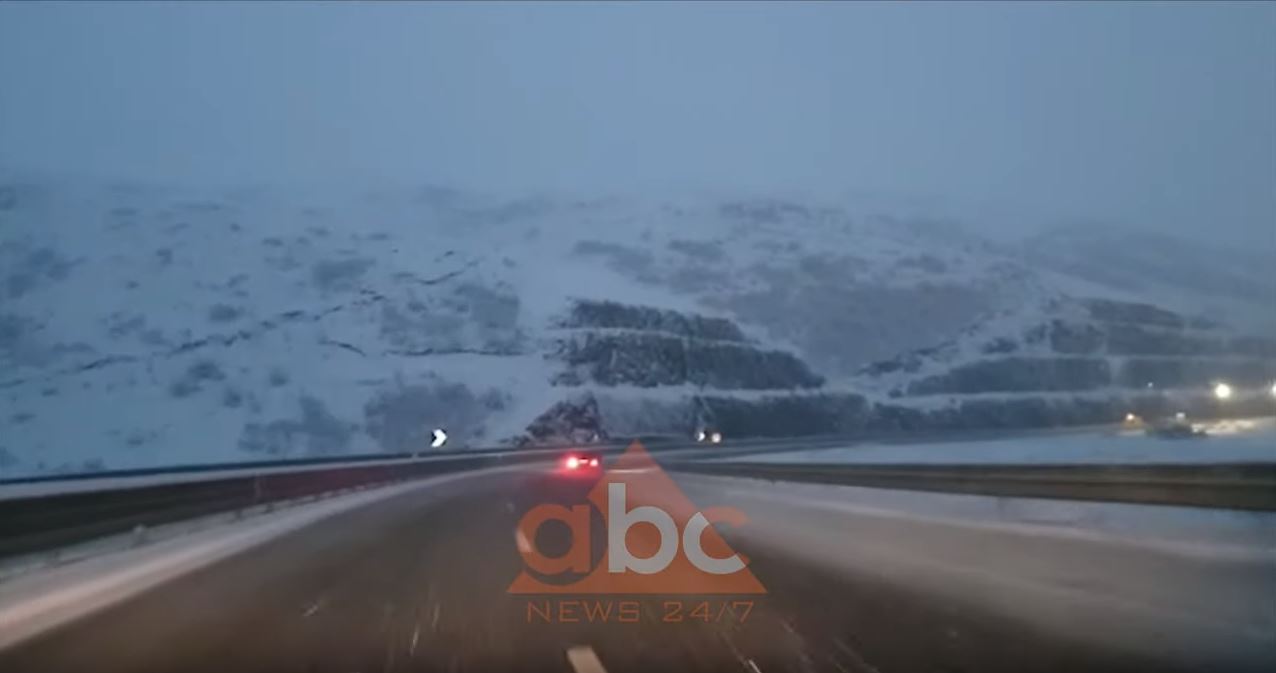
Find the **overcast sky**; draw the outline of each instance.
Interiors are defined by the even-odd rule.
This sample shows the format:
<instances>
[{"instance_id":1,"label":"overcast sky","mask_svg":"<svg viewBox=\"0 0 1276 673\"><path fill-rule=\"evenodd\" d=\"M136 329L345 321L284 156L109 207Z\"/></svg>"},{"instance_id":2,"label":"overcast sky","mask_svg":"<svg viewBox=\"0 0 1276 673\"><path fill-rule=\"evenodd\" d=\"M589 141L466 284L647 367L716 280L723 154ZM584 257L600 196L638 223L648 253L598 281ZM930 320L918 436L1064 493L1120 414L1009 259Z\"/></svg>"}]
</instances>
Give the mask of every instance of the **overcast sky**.
<instances>
[{"instance_id":1,"label":"overcast sky","mask_svg":"<svg viewBox=\"0 0 1276 673\"><path fill-rule=\"evenodd\" d=\"M1115 220L1234 240L1276 241L1276 4L811 4L466 5L289 3L219 5L134 4L0 5L0 165L190 182L427 180L502 190L636 191L691 187L903 194L1028 209L1051 218Z\"/></svg>"}]
</instances>

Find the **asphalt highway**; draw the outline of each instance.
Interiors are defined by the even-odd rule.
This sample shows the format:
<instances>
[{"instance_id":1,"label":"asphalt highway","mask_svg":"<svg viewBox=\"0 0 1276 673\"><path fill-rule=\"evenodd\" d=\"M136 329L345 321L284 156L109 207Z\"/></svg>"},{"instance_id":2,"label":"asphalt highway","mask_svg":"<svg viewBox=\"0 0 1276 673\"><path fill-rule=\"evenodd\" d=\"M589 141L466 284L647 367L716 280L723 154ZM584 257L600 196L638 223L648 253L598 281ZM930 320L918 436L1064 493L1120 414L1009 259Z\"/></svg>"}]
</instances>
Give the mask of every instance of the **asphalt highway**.
<instances>
[{"instance_id":1,"label":"asphalt highway","mask_svg":"<svg viewBox=\"0 0 1276 673\"><path fill-rule=\"evenodd\" d=\"M628 672L737 671L751 673L791 671L902 672L1155 671L1182 670L1175 661L1120 652L1053 634L910 587L809 565L769 548L739 548L768 593L757 596L523 596L506 592L524 566L516 543L515 526L523 513L541 503L581 504L591 482L540 468L444 483L350 511L288 534L0 652L0 671L7 673L175 673L486 671ZM549 523L535 541L548 555L566 550L566 528Z\"/></svg>"}]
</instances>

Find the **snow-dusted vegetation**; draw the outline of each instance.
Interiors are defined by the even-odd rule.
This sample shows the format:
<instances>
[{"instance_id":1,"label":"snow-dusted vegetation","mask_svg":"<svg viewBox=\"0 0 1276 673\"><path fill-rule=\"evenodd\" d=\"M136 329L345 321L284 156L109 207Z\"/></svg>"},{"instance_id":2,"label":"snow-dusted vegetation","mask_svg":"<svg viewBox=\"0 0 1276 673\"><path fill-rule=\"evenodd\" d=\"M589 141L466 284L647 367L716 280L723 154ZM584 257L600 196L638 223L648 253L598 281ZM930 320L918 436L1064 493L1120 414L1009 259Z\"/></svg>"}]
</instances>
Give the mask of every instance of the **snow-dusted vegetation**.
<instances>
[{"instance_id":1,"label":"snow-dusted vegetation","mask_svg":"<svg viewBox=\"0 0 1276 673\"><path fill-rule=\"evenodd\" d=\"M856 210L853 205L811 204L775 199L509 199L426 187L375 192L262 188L218 191L14 176L0 185L0 476L172 464L419 450L433 427L449 428L451 448L641 434L683 434L711 422L732 436L852 432L864 428L1026 426L1109 420L1134 398L1169 409L1164 394L1200 394L1213 378L1226 377L1239 387L1238 406L1276 378L1272 331L1239 334L1226 327L1247 294L1215 306L1207 293L1178 292L1179 306L1137 304L1129 288L1079 274L1087 267L1027 265L1020 254L952 227Z\"/></svg>"}]
</instances>

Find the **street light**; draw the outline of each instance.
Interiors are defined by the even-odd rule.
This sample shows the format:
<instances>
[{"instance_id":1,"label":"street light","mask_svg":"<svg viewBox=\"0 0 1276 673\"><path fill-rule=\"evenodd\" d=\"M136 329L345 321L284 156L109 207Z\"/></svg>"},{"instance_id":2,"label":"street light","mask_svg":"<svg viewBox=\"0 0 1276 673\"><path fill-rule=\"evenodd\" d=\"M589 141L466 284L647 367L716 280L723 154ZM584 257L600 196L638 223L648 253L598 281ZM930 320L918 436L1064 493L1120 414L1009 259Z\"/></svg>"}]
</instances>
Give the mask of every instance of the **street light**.
<instances>
[{"instance_id":1,"label":"street light","mask_svg":"<svg viewBox=\"0 0 1276 673\"><path fill-rule=\"evenodd\" d=\"M1214 385L1214 396L1220 400L1227 400L1232 396L1233 390L1229 384L1221 382Z\"/></svg>"}]
</instances>

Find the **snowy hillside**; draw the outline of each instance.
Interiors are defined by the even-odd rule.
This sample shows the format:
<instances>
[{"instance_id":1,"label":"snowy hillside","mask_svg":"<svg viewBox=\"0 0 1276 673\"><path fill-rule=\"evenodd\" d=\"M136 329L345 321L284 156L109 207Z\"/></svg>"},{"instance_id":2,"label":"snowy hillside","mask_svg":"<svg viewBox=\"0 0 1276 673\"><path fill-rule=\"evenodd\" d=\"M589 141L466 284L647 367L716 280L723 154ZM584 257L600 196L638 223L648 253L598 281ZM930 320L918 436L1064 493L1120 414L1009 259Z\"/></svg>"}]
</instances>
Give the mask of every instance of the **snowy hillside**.
<instances>
[{"instance_id":1,"label":"snowy hillside","mask_svg":"<svg viewBox=\"0 0 1276 673\"><path fill-rule=\"evenodd\" d=\"M576 433L687 432L697 423L755 416L756 402L792 416L793 404L858 413L913 381L968 360L984 335L1014 333L1075 308L1069 283L1088 282L1037 271L967 233L836 207L761 199L727 200L503 199L429 187L376 192L258 189L223 192L16 178L0 184L0 477L55 471L421 449L432 427L447 427L455 447L571 437ZM890 375L873 367L908 353L927 360Z\"/></svg>"},{"instance_id":2,"label":"snowy hillside","mask_svg":"<svg viewBox=\"0 0 1276 673\"><path fill-rule=\"evenodd\" d=\"M1076 279L1086 279L1109 295L1131 301L1150 302L1170 309L1200 314L1247 330L1276 334L1276 276L1271 273L1272 262L1276 257L1276 227L1267 223L1267 236L1250 249L1238 249L1184 240L1151 232L1139 232L1110 227L1082 226L1056 229L1031 237L1022 246L1022 256L1040 267Z\"/></svg>"}]
</instances>

